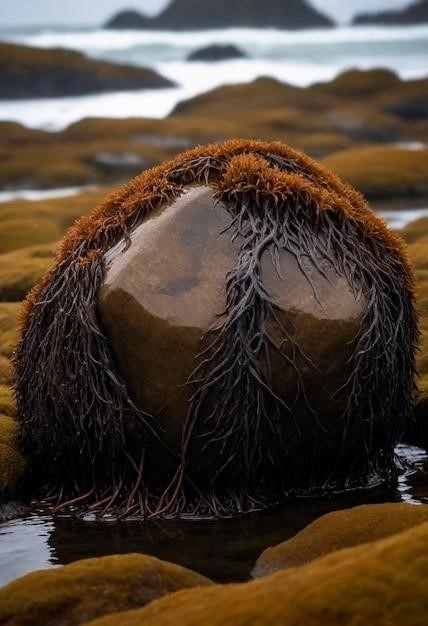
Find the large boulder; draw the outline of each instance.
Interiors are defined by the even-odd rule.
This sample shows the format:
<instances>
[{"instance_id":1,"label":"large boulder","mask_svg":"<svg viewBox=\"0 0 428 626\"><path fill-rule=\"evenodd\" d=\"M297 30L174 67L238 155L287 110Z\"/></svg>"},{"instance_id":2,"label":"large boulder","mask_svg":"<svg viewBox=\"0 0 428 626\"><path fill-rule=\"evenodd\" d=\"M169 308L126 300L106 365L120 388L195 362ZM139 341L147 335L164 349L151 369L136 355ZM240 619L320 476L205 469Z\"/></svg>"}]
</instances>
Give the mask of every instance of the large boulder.
<instances>
[{"instance_id":1,"label":"large boulder","mask_svg":"<svg viewBox=\"0 0 428 626\"><path fill-rule=\"evenodd\" d=\"M229 515L270 505L294 494L310 495L376 484L396 477L394 447L410 418L417 334L412 273L401 241L372 213L359 194L310 159L283 144L242 141L196 148L134 179L74 226L60 245L55 264L26 301L22 338L15 356L18 415L24 431L24 443L41 484L83 505L130 514L146 516Z\"/></svg>"},{"instance_id":2,"label":"large boulder","mask_svg":"<svg viewBox=\"0 0 428 626\"><path fill-rule=\"evenodd\" d=\"M289 0L285 3L281 0L266 0L262 3L258 0L218 0L214 2L207 0L174 0L157 16L149 18L134 11L121 12L109 20L106 24L105 28L134 29L143 28L174 30L190 30L233 27L254 27L261 28L266 27L292 29L327 27L333 26L333 22L327 17L318 11L305 0Z\"/></svg>"}]
</instances>

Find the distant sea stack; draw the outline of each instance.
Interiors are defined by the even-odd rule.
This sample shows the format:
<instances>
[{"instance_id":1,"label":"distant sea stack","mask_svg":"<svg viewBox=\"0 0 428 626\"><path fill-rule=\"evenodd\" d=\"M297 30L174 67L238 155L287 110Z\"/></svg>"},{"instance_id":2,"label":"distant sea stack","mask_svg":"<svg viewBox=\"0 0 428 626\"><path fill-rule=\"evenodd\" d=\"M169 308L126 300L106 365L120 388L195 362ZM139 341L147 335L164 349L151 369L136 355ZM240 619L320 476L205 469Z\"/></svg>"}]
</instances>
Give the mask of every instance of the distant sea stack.
<instances>
[{"instance_id":1,"label":"distant sea stack","mask_svg":"<svg viewBox=\"0 0 428 626\"><path fill-rule=\"evenodd\" d=\"M212 45L194 50L187 58L188 61L197 61L214 62L233 59L246 58L247 56L242 50L231 44L226 45Z\"/></svg>"},{"instance_id":2,"label":"distant sea stack","mask_svg":"<svg viewBox=\"0 0 428 626\"><path fill-rule=\"evenodd\" d=\"M174 83L149 69L117 64L90 59L78 52L61 49L42 49L0 42L0 99L18 99L62 97L129 90L172 87Z\"/></svg>"},{"instance_id":3,"label":"distant sea stack","mask_svg":"<svg viewBox=\"0 0 428 626\"><path fill-rule=\"evenodd\" d=\"M356 15L353 21L353 25L370 25L374 24L383 25L417 25L423 23L428 23L428 0L419 0L400 10L379 12L380 13L364 13Z\"/></svg>"},{"instance_id":4,"label":"distant sea stack","mask_svg":"<svg viewBox=\"0 0 428 626\"><path fill-rule=\"evenodd\" d=\"M124 11L117 14L105 24L105 28L114 29L135 29L184 30L198 30L231 27L244 27L296 29L327 27L335 26L333 21L318 11L304 0L266 0L262 2L258 0L218 0L214 3L210 0L172 0L165 10L153 18L146 17L135 11Z\"/></svg>"}]
</instances>

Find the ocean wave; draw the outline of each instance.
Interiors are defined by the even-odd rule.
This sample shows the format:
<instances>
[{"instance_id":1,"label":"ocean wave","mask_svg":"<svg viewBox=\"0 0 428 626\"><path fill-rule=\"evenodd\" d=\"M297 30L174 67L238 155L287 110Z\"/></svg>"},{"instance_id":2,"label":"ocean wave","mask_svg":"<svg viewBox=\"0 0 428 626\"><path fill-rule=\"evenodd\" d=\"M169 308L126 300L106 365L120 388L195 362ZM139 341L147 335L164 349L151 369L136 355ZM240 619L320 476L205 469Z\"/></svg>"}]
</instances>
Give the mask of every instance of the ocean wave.
<instances>
[{"instance_id":1,"label":"ocean wave","mask_svg":"<svg viewBox=\"0 0 428 626\"><path fill-rule=\"evenodd\" d=\"M334 29L320 29L292 31L269 29L260 29L238 28L185 32L128 30L124 31L104 30L60 32L46 29L34 34L14 32L0 32L1 39L44 48L59 47L74 49L82 51L125 50L136 46L160 44L170 46L186 48L200 47L214 43L227 43L232 42L237 45L250 46L254 45L274 47L279 45L302 46L312 46L369 42L380 42L428 40L428 25L406 27L338 27Z\"/></svg>"}]
</instances>

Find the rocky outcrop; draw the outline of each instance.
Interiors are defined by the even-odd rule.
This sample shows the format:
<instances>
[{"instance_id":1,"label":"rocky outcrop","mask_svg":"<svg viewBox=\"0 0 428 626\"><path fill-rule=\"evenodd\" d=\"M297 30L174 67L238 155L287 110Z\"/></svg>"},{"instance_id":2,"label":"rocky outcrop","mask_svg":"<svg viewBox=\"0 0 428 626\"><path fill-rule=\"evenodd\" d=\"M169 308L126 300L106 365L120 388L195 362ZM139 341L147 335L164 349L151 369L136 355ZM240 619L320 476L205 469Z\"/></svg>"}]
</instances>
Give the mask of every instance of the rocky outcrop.
<instances>
[{"instance_id":1,"label":"rocky outcrop","mask_svg":"<svg viewBox=\"0 0 428 626\"><path fill-rule=\"evenodd\" d=\"M227 45L213 45L201 48L194 51L187 57L187 61L206 61L211 62L234 59L241 58L245 58L247 55L242 50L231 44Z\"/></svg>"},{"instance_id":2,"label":"rocky outcrop","mask_svg":"<svg viewBox=\"0 0 428 626\"><path fill-rule=\"evenodd\" d=\"M173 86L172 82L151 70L90 59L77 52L58 49L48 50L0 42L0 99L15 99L63 97L105 92L168 87Z\"/></svg>"},{"instance_id":3,"label":"rocky outcrop","mask_svg":"<svg viewBox=\"0 0 428 626\"><path fill-rule=\"evenodd\" d=\"M387 25L406 25L426 23L428 22L428 0L419 0L400 10L388 11L373 13L367 13L357 14L353 21L353 25L370 25L374 24Z\"/></svg>"},{"instance_id":4,"label":"rocky outcrop","mask_svg":"<svg viewBox=\"0 0 428 626\"><path fill-rule=\"evenodd\" d=\"M254 27L261 28L266 27L292 29L327 27L333 26L333 22L327 17L319 12L305 0L289 0L285 3L281 0L266 0L262 2L258 0L219 0L215 2L208 0L172 0L165 10L157 16L150 18L144 16L134 11L124 11L119 13L106 23L106 28L121 29L138 29L193 30L230 27Z\"/></svg>"}]
</instances>

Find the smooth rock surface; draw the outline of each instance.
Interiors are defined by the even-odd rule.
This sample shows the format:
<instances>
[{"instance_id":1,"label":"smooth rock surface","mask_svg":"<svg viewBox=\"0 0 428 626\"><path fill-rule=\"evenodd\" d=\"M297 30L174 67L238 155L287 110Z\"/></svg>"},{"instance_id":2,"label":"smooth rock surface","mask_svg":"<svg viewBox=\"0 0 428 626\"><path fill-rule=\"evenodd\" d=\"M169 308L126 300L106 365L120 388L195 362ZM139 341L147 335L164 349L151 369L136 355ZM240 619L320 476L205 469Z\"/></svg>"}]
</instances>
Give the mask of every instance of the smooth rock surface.
<instances>
[{"instance_id":1,"label":"smooth rock surface","mask_svg":"<svg viewBox=\"0 0 428 626\"><path fill-rule=\"evenodd\" d=\"M112 341L117 363L133 397L142 408L155 416L169 445L178 450L183 425L187 415L190 391L186 383L199 362L198 355L211 339L210 327L217 322L225 307L225 277L235 266L241 241L239 236L231 241L230 216L222 205L214 203L212 189L203 186L190 189L174 204L149 217L132 232L130 247L125 250L122 241L106 254L108 271L99 295L99 312L106 331ZM280 250L280 279L268 252L262 258L263 283L278 305L277 315L282 328L273 319L267 320L267 329L288 357L294 359L300 373L300 382L293 367L285 367L282 355L271 353L272 374L266 373L274 391L288 402L296 400L293 413L305 432L305 421L309 430L313 429L313 416L306 402L315 407L320 420L328 422L342 412L346 404L346 393L335 393L346 381L350 371L347 362L353 351L353 340L358 330L364 302L356 299L345 279L337 274L330 263L323 261L324 277L309 261L302 259L300 268L296 258L285 250ZM307 402L299 396L302 382L305 387Z\"/></svg>"}]
</instances>

